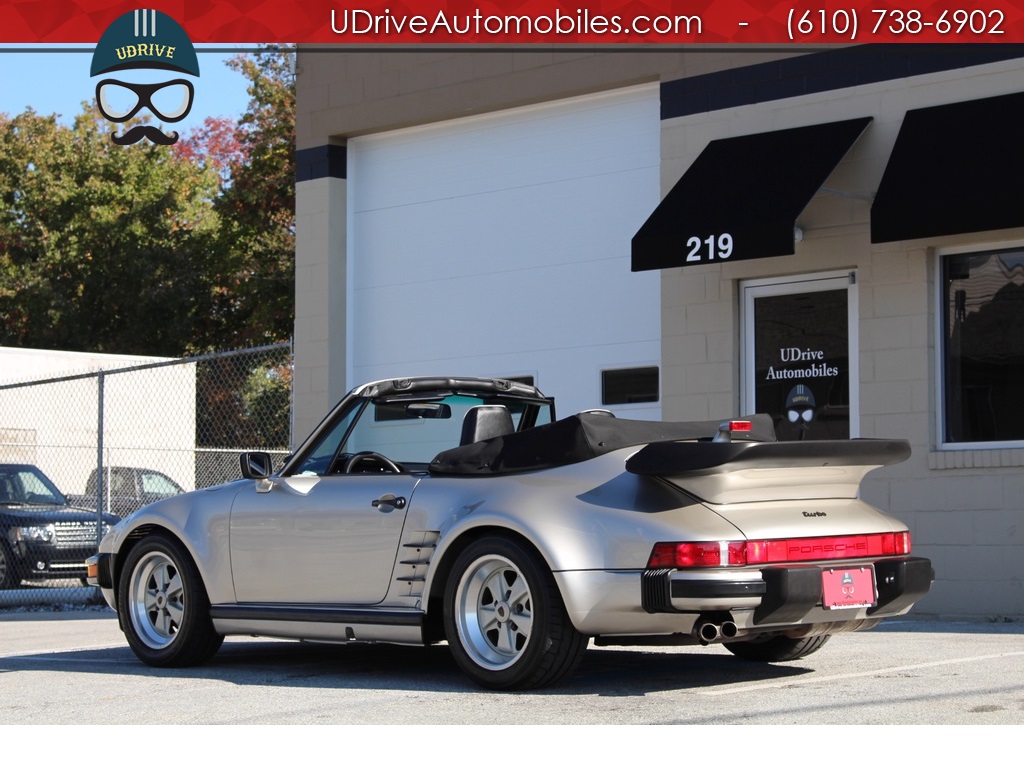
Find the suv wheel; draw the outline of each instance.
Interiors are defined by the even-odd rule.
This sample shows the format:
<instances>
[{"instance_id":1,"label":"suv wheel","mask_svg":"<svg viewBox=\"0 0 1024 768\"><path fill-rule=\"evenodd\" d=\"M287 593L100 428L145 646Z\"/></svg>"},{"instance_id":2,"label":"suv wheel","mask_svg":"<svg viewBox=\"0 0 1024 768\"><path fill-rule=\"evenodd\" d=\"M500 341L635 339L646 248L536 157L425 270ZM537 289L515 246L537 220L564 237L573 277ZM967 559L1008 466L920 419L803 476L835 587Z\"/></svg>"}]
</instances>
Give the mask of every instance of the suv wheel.
<instances>
[{"instance_id":1,"label":"suv wheel","mask_svg":"<svg viewBox=\"0 0 1024 768\"><path fill-rule=\"evenodd\" d=\"M0 590L12 589L16 587L20 584L20 580L15 575L17 564L14 558L10 547L5 540L0 539Z\"/></svg>"}]
</instances>

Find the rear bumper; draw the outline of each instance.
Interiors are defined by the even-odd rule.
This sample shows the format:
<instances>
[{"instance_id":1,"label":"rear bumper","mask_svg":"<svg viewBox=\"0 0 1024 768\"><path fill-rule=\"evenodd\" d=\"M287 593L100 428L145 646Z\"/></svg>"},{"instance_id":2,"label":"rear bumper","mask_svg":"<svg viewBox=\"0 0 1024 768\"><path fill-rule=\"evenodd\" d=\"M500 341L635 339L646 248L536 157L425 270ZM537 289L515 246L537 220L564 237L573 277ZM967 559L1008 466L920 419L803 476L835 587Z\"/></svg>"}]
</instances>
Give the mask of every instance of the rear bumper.
<instances>
[{"instance_id":1,"label":"rear bumper","mask_svg":"<svg viewBox=\"0 0 1024 768\"><path fill-rule=\"evenodd\" d=\"M753 611L753 625L801 624L807 621L811 614L819 615L822 609L822 567L815 565L795 565L762 568L757 570L719 570L687 571L671 569L648 570L642 574L642 608L650 614L703 613L714 611ZM935 576L931 563L927 558L909 557L874 561L876 599L873 605L865 610L866 617L878 618L902 614L929 592ZM832 612L838 618L844 611ZM829 567L844 567L839 564Z\"/></svg>"}]
</instances>

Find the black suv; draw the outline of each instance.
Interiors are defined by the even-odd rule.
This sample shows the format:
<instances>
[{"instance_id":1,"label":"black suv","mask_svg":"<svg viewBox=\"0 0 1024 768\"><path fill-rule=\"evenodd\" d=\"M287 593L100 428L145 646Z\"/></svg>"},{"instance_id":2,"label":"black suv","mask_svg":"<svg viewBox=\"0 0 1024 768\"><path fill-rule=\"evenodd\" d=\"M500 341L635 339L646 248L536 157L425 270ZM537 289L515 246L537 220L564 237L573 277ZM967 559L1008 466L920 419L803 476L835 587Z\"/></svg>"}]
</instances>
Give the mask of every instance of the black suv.
<instances>
[{"instance_id":1,"label":"black suv","mask_svg":"<svg viewBox=\"0 0 1024 768\"><path fill-rule=\"evenodd\" d=\"M0 590L18 587L23 581L63 578L85 579L86 574L85 559L96 553L99 540L119 520L116 516L69 506L66 498L42 471L30 464L0 464Z\"/></svg>"}]
</instances>

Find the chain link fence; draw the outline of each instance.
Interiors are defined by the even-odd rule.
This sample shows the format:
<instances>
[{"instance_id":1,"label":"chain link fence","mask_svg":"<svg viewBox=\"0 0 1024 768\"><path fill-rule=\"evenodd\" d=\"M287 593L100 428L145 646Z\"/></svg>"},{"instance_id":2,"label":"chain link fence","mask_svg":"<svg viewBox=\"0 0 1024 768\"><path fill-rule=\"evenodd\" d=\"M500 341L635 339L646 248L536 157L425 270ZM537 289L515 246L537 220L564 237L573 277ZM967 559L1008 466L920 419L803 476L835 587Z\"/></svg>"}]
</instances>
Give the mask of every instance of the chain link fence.
<instances>
[{"instance_id":1,"label":"chain link fence","mask_svg":"<svg viewBox=\"0 0 1024 768\"><path fill-rule=\"evenodd\" d=\"M97 590L84 586L84 560L96 551L97 543L109 526L145 504L176 494L240 478L238 454L246 450L262 450L283 458L288 453L292 435L292 351L290 343L183 359L152 361L114 367L0 384L0 606L102 602ZM45 358L50 368L83 358L34 350L35 360Z\"/></svg>"}]
</instances>

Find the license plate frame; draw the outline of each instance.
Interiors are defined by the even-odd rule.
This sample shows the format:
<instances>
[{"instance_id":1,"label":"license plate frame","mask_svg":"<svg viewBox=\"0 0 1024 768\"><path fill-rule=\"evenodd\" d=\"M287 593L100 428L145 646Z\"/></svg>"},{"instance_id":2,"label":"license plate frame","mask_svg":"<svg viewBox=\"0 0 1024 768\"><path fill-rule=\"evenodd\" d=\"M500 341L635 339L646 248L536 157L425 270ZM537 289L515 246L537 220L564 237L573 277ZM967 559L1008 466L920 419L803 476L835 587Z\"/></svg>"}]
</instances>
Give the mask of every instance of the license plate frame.
<instances>
[{"instance_id":1,"label":"license plate frame","mask_svg":"<svg viewBox=\"0 0 1024 768\"><path fill-rule=\"evenodd\" d=\"M823 568L822 573L822 605L827 610L836 610L871 607L877 603L877 591L873 565L866 565L841 568Z\"/></svg>"}]
</instances>

